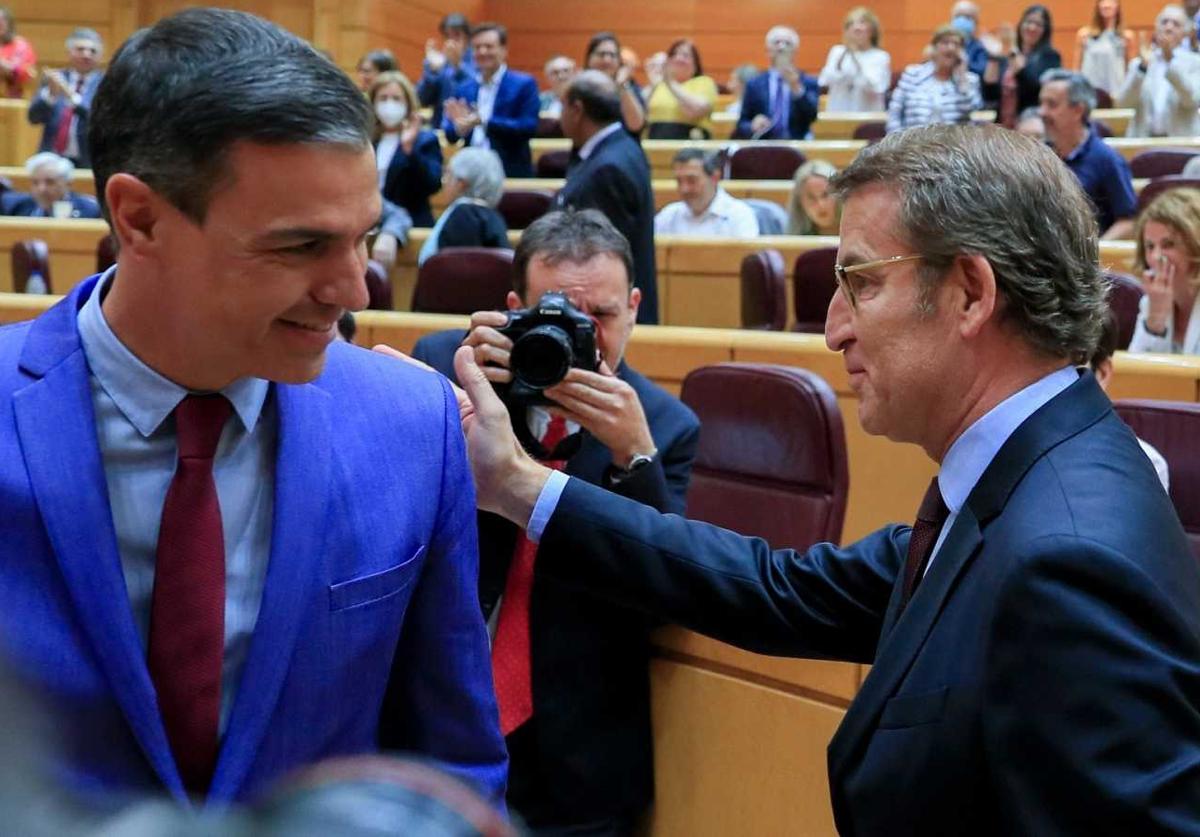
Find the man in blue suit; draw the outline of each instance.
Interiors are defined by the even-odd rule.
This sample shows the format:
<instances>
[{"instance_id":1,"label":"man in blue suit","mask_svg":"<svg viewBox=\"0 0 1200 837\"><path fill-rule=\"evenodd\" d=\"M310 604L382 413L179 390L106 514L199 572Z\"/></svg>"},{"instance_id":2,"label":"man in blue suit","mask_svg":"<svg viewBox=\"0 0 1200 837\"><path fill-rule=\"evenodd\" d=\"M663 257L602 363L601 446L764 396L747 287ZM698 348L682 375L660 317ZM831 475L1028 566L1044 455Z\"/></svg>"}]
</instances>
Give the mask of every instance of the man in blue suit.
<instances>
[{"instance_id":1,"label":"man in blue suit","mask_svg":"<svg viewBox=\"0 0 1200 837\"><path fill-rule=\"evenodd\" d=\"M507 177L533 177L534 172L529 142L537 132L539 113L539 94L536 81L532 76L507 68L507 29L499 23L484 23L473 29L471 46L478 76L457 86L454 98L445 100L441 126L450 143L463 141L465 145L492 149L500 158Z\"/></svg>"},{"instance_id":2,"label":"man in blue suit","mask_svg":"<svg viewBox=\"0 0 1200 837\"><path fill-rule=\"evenodd\" d=\"M427 39L421 77L417 84L416 90L421 106L432 108L431 123L434 127L441 127L443 103L446 99L452 97L456 88L474 76L476 71L472 53L469 46L470 26L465 15L456 12L445 15L439 23L439 34L444 38L440 47L434 39Z\"/></svg>"},{"instance_id":3,"label":"man in blue suit","mask_svg":"<svg viewBox=\"0 0 1200 837\"><path fill-rule=\"evenodd\" d=\"M366 306L365 241L381 212L367 105L346 75L301 40L250 14L192 8L135 34L117 53L95 101L91 133L97 188L120 247L116 268L82 283L42 318L0 330L0 542L0 639L12 670L38 695L66 746L62 774L94 790L164 789L176 798L222 803L254 796L294 769L331 756L390 749L415 751L472 782L499 805L507 771L476 594L475 506L453 396L442 379L334 341L341 313Z\"/></svg>"},{"instance_id":4,"label":"man in blue suit","mask_svg":"<svg viewBox=\"0 0 1200 837\"><path fill-rule=\"evenodd\" d=\"M818 79L793 67L794 56L799 44L799 35L791 28L776 25L767 33L766 44L768 59L768 71L759 74L746 85L734 138L778 140L802 140L808 137L811 123L816 119L820 92Z\"/></svg>"},{"instance_id":5,"label":"man in blue suit","mask_svg":"<svg viewBox=\"0 0 1200 837\"><path fill-rule=\"evenodd\" d=\"M30 193L10 191L0 194L0 214L14 216L79 218L96 219L101 217L99 205L95 198L89 195L73 193L70 188L75 166L67 159L51 152L39 152L27 160L25 167L30 179Z\"/></svg>"},{"instance_id":6,"label":"man in blue suit","mask_svg":"<svg viewBox=\"0 0 1200 837\"><path fill-rule=\"evenodd\" d=\"M51 151L67 158L81 168L91 168L90 151L87 138L92 102L103 75L99 63L103 50L102 39L93 29L80 28L73 31L66 41L68 56L68 68L61 72L53 70L45 72L39 89L30 102L27 117L30 123L44 125L39 151Z\"/></svg>"},{"instance_id":7,"label":"man in blue suit","mask_svg":"<svg viewBox=\"0 0 1200 837\"><path fill-rule=\"evenodd\" d=\"M836 293L825 326L827 346L843 355L864 431L919 445L941 466L912 526L889 526L843 549L826 543L800 553L651 510L550 471L520 455L509 434L506 415L468 351L460 350L455 364L476 408L465 423L481 506L528 525L544 559L536 572L761 653L847 660L873 664L828 750L835 819L842 834L1200 834L1200 570L1151 464L1090 373L1075 369L1097 342L1107 308L1091 208L1075 179L1048 148L1002 128L939 125L898 133L861 153L833 183L844 202Z\"/></svg>"}]
</instances>

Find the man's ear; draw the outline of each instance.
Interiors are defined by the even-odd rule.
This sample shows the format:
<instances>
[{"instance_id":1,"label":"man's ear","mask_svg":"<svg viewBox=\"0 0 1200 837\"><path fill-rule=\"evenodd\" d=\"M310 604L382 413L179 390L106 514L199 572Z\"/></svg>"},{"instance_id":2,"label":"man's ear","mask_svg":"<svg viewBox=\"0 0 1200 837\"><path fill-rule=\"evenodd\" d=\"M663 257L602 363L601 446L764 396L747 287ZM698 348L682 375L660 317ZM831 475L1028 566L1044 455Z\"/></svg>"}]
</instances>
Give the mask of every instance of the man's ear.
<instances>
[{"instance_id":1,"label":"man's ear","mask_svg":"<svg viewBox=\"0 0 1200 837\"><path fill-rule=\"evenodd\" d=\"M105 198L113 231L119 243L119 251L145 257L161 244L161 231L158 227L166 207L166 201L142 180L128 173L116 173L109 178L105 186Z\"/></svg>"},{"instance_id":2,"label":"man's ear","mask_svg":"<svg viewBox=\"0 0 1200 837\"><path fill-rule=\"evenodd\" d=\"M520 298L515 291L509 291L506 297L506 303L508 310L513 311L522 309L524 306Z\"/></svg>"},{"instance_id":3,"label":"man's ear","mask_svg":"<svg viewBox=\"0 0 1200 837\"><path fill-rule=\"evenodd\" d=\"M977 336L987 323L995 318L998 308L998 295L994 271L986 258L978 254L960 256L956 263L957 270L952 271L952 281L958 285L959 293L954 296L955 314L959 320L959 328L962 336L968 338Z\"/></svg>"}]
</instances>

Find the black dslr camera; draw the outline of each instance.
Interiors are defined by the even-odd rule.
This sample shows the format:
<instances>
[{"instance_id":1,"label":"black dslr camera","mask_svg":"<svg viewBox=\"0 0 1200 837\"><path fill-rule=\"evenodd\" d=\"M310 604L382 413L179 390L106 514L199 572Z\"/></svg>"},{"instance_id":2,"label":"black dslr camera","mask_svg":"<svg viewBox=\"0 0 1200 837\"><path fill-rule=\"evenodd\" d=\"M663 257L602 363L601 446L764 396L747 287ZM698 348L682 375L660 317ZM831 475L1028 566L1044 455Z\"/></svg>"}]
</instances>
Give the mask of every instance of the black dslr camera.
<instances>
[{"instance_id":1,"label":"black dslr camera","mask_svg":"<svg viewBox=\"0 0 1200 837\"><path fill-rule=\"evenodd\" d=\"M599 368L594 322L572 305L563 293L551 292L543 295L537 304L527 309L509 312L509 323L498 331L513 340L509 366L514 378L503 396L510 405L544 405L553 403L542 393L545 389L559 383L573 366L593 371Z\"/></svg>"}]
</instances>

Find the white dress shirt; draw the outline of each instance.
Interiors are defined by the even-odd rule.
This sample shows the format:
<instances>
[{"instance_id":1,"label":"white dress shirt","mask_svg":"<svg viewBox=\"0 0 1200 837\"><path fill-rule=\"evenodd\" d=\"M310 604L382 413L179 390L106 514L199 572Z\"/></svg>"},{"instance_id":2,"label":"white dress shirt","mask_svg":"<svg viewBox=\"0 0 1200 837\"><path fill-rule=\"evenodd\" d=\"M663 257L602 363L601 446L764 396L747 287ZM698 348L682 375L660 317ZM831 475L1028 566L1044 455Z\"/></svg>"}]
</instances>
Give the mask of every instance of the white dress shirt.
<instances>
[{"instance_id":1,"label":"white dress shirt","mask_svg":"<svg viewBox=\"0 0 1200 837\"><path fill-rule=\"evenodd\" d=\"M882 49L873 47L842 59L847 51L846 45L838 44L831 48L824 68L819 77L820 86L828 88L825 111L830 112L873 112L885 110L884 97L891 83L890 55ZM853 58L857 58L858 64L856 68Z\"/></svg>"},{"instance_id":2,"label":"white dress shirt","mask_svg":"<svg viewBox=\"0 0 1200 837\"><path fill-rule=\"evenodd\" d=\"M395 132L384 133L379 141L376 150L379 187L381 191L385 185L388 169L400 145L400 132Z\"/></svg>"},{"instance_id":3,"label":"white dress shirt","mask_svg":"<svg viewBox=\"0 0 1200 837\"><path fill-rule=\"evenodd\" d=\"M578 151L579 160L587 160L594 151L596 147L608 137L620 130L625 126L620 122L614 122L598 131L583 144Z\"/></svg>"},{"instance_id":4,"label":"white dress shirt","mask_svg":"<svg viewBox=\"0 0 1200 837\"><path fill-rule=\"evenodd\" d=\"M757 219L752 208L746 203L731 196L719 186L713 199L703 213L695 216L686 203L679 201L667 205L655 217L655 234L745 238L758 236L759 230Z\"/></svg>"},{"instance_id":5,"label":"white dress shirt","mask_svg":"<svg viewBox=\"0 0 1200 837\"><path fill-rule=\"evenodd\" d=\"M479 80L480 87L477 96L476 109L481 121L473 130L470 145L490 150L490 142L487 136L487 125L492 117L499 86L507 69L507 64L502 64L495 72L490 80L485 82L480 75Z\"/></svg>"}]
</instances>

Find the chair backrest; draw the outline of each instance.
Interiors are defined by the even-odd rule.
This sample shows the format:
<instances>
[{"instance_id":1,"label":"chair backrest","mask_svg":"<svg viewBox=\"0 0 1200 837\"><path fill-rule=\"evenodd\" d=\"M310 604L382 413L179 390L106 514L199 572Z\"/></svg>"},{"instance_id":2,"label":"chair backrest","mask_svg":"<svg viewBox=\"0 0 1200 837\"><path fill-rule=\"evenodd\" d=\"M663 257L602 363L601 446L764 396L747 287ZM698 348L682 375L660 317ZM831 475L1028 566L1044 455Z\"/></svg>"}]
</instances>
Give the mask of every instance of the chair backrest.
<instances>
[{"instance_id":1,"label":"chair backrest","mask_svg":"<svg viewBox=\"0 0 1200 837\"><path fill-rule=\"evenodd\" d=\"M793 271L793 303L795 319L792 331L808 333L824 333L826 316L831 299L836 290L836 281L833 270L837 255L837 247L824 247L800 253Z\"/></svg>"},{"instance_id":2,"label":"chair backrest","mask_svg":"<svg viewBox=\"0 0 1200 837\"><path fill-rule=\"evenodd\" d=\"M780 252L772 248L747 254L742 260L740 272L741 314L741 327L746 329L782 331L785 327L787 314L785 264Z\"/></svg>"},{"instance_id":3,"label":"chair backrest","mask_svg":"<svg viewBox=\"0 0 1200 837\"><path fill-rule=\"evenodd\" d=\"M535 138L562 138L564 135L562 129L560 119L551 117L539 117L538 126L535 134Z\"/></svg>"},{"instance_id":4,"label":"chair backrest","mask_svg":"<svg viewBox=\"0 0 1200 837\"><path fill-rule=\"evenodd\" d=\"M653 140L674 140L678 141L693 140L707 140L711 138L711 132L706 128L688 123L672 122L653 122L648 124L646 138Z\"/></svg>"},{"instance_id":5,"label":"chair backrest","mask_svg":"<svg viewBox=\"0 0 1200 837\"><path fill-rule=\"evenodd\" d=\"M856 126L852 134L853 139L858 140L866 140L870 142L877 142L885 136L886 132L886 123L882 122L864 122Z\"/></svg>"},{"instance_id":6,"label":"chair backrest","mask_svg":"<svg viewBox=\"0 0 1200 837\"><path fill-rule=\"evenodd\" d=\"M570 159L570 151L564 149L543 152L538 158L535 165L536 177L544 179L560 179L565 178Z\"/></svg>"},{"instance_id":7,"label":"chair backrest","mask_svg":"<svg viewBox=\"0 0 1200 837\"><path fill-rule=\"evenodd\" d=\"M1111 127L1105 121L1096 119L1091 123L1099 136L1103 138L1109 138L1114 136L1114 133Z\"/></svg>"},{"instance_id":8,"label":"chair backrest","mask_svg":"<svg viewBox=\"0 0 1200 837\"><path fill-rule=\"evenodd\" d=\"M739 146L729 154L727 165L727 178L735 180L791 180L795 172L805 161L805 157L801 152L790 146L764 143L754 143Z\"/></svg>"},{"instance_id":9,"label":"chair backrest","mask_svg":"<svg viewBox=\"0 0 1200 837\"><path fill-rule=\"evenodd\" d=\"M820 376L800 368L754 364L726 363L699 368L688 374L682 386L681 399L696 412L702 425L687 498L687 516L767 539L773 547L805 548L817 542L841 540L849 482L844 428L835 393Z\"/></svg>"},{"instance_id":10,"label":"chair backrest","mask_svg":"<svg viewBox=\"0 0 1200 837\"><path fill-rule=\"evenodd\" d=\"M1138 196L1137 209L1138 214L1144 210L1153 200L1166 191L1176 188L1200 188L1200 179L1188 177L1181 175L1166 175L1151 179L1142 189Z\"/></svg>"},{"instance_id":11,"label":"chair backrest","mask_svg":"<svg viewBox=\"0 0 1200 837\"><path fill-rule=\"evenodd\" d=\"M116 263L117 250L115 237L110 233L101 238L97 245L96 256L97 264L96 269L98 273L102 273L111 266Z\"/></svg>"},{"instance_id":12,"label":"chair backrest","mask_svg":"<svg viewBox=\"0 0 1200 837\"><path fill-rule=\"evenodd\" d=\"M760 235L783 235L788 221L787 211L777 202L759 198L745 198L744 202L752 208L755 214Z\"/></svg>"},{"instance_id":13,"label":"chair backrest","mask_svg":"<svg viewBox=\"0 0 1200 837\"><path fill-rule=\"evenodd\" d=\"M419 267L411 310L418 312L455 314L468 314L482 310L504 310L507 294L512 288L512 250L495 248L464 247L442 249Z\"/></svg>"},{"instance_id":14,"label":"chair backrest","mask_svg":"<svg viewBox=\"0 0 1200 837\"><path fill-rule=\"evenodd\" d=\"M1138 153L1130 161L1130 166L1132 177L1137 178L1156 178L1168 175L1176 175L1181 173L1189 160L1200 153L1198 150L1185 148L1160 148L1146 150Z\"/></svg>"},{"instance_id":15,"label":"chair backrest","mask_svg":"<svg viewBox=\"0 0 1200 837\"><path fill-rule=\"evenodd\" d=\"M1195 555L1200 559L1200 457L1196 453L1196 439L1200 437L1200 404L1193 403L1132 399L1115 401L1114 407L1119 416L1129 425L1136 435L1157 449L1168 462L1170 496Z\"/></svg>"},{"instance_id":16,"label":"chair backrest","mask_svg":"<svg viewBox=\"0 0 1200 837\"><path fill-rule=\"evenodd\" d=\"M16 241L11 247L11 267L14 290L20 293L52 293L48 245L45 241L38 239ZM29 280L35 273L41 276L42 282L30 284Z\"/></svg>"},{"instance_id":17,"label":"chair backrest","mask_svg":"<svg viewBox=\"0 0 1200 837\"><path fill-rule=\"evenodd\" d=\"M387 269L380 263L373 260L368 260L365 278L368 294L368 302L367 309L372 310L393 310L393 292Z\"/></svg>"},{"instance_id":18,"label":"chair backrest","mask_svg":"<svg viewBox=\"0 0 1200 837\"><path fill-rule=\"evenodd\" d=\"M1117 348L1123 350L1128 348L1135 330L1139 306L1144 290L1141 284L1134 276L1114 271L1106 271L1105 275L1111 283L1108 297L1109 305L1115 316L1117 325Z\"/></svg>"},{"instance_id":19,"label":"chair backrest","mask_svg":"<svg viewBox=\"0 0 1200 837\"><path fill-rule=\"evenodd\" d=\"M1113 100L1110 92L1102 88L1095 88L1096 106L1099 109L1111 109L1113 106Z\"/></svg>"},{"instance_id":20,"label":"chair backrest","mask_svg":"<svg viewBox=\"0 0 1200 837\"><path fill-rule=\"evenodd\" d=\"M554 196L550 192L542 190L531 190L514 189L506 190L496 208L503 218L509 230L522 230L553 208Z\"/></svg>"}]
</instances>

